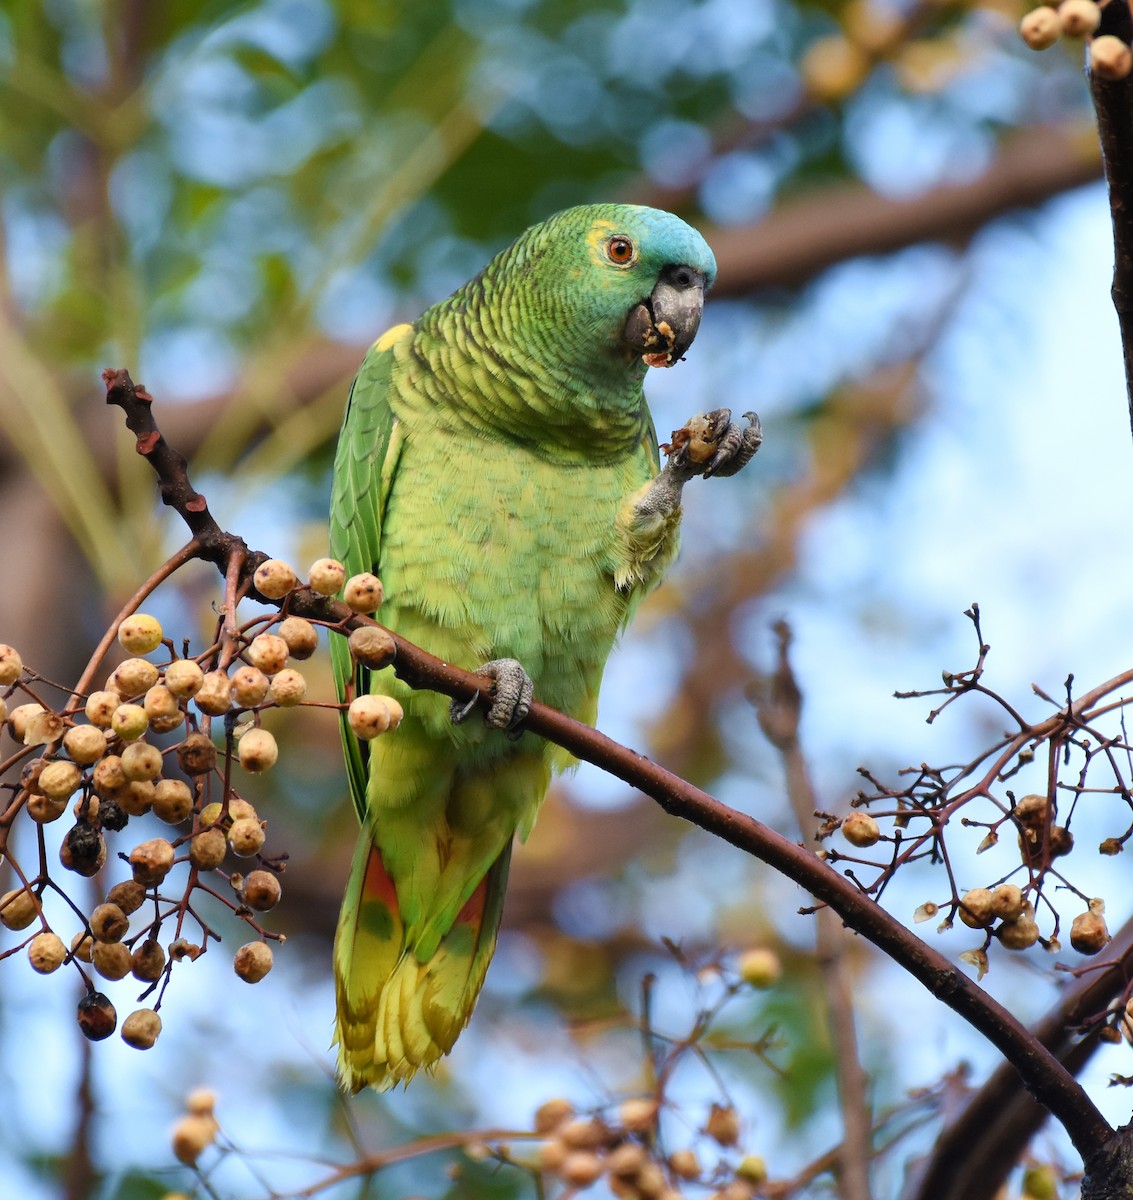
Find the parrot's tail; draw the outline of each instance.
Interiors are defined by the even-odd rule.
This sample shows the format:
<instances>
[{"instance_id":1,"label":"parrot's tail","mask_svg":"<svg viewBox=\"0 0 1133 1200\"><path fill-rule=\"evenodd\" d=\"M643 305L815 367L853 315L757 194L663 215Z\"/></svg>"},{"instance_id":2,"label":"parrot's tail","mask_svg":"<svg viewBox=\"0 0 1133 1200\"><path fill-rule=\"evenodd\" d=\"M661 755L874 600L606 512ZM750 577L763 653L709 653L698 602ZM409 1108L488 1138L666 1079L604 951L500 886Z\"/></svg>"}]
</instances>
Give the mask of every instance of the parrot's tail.
<instances>
[{"instance_id":1,"label":"parrot's tail","mask_svg":"<svg viewBox=\"0 0 1133 1200\"><path fill-rule=\"evenodd\" d=\"M334 954L337 1008L336 1033L342 1083L354 1093L369 1085L381 1091L412 1078L419 1069L432 1067L452 1047L471 1016L495 946L511 855L511 839L478 884L431 956L422 962L406 944L394 882L386 871L377 847L363 832L338 923Z\"/></svg>"}]
</instances>

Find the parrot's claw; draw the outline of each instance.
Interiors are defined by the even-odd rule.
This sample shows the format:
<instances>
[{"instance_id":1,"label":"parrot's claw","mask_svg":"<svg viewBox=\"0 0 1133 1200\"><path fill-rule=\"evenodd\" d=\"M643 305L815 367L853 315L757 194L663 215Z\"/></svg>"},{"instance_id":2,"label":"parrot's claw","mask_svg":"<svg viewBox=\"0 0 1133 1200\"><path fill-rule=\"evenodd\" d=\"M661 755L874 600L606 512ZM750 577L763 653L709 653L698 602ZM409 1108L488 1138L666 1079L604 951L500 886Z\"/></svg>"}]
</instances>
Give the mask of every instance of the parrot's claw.
<instances>
[{"instance_id":1,"label":"parrot's claw","mask_svg":"<svg viewBox=\"0 0 1133 1200\"><path fill-rule=\"evenodd\" d=\"M756 453L762 443L762 430L757 414L745 412L746 426L732 421L730 408L721 408L692 417L681 429L673 432L671 443L662 445L661 449L668 457L667 468L683 482L696 475L707 477L733 475L743 468Z\"/></svg>"},{"instance_id":2,"label":"parrot's claw","mask_svg":"<svg viewBox=\"0 0 1133 1200\"><path fill-rule=\"evenodd\" d=\"M748 423L744 427L730 420L730 411L725 419L726 425L718 441L717 448L705 467L704 477L735 475L754 457L762 442L762 429L758 416L753 411L742 414Z\"/></svg>"},{"instance_id":3,"label":"parrot's claw","mask_svg":"<svg viewBox=\"0 0 1133 1200\"><path fill-rule=\"evenodd\" d=\"M485 722L489 727L505 731L512 740L518 740L523 731L520 727L530 712L534 691L533 682L518 660L505 658L486 663L475 673L491 680L490 705L485 715ZM454 724L460 724L470 716L482 696L478 691L468 702L453 701L450 707L450 718Z\"/></svg>"}]
</instances>

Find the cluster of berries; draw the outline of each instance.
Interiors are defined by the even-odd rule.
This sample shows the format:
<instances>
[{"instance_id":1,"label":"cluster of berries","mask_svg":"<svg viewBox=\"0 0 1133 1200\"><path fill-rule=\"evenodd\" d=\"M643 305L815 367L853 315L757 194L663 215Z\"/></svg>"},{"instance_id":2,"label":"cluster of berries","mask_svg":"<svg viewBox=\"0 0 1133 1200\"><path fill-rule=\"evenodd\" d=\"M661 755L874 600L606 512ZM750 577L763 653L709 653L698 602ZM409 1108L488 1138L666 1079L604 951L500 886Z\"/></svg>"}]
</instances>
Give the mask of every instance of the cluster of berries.
<instances>
[{"instance_id":1,"label":"cluster of berries","mask_svg":"<svg viewBox=\"0 0 1133 1200\"><path fill-rule=\"evenodd\" d=\"M1113 81L1125 78L1133 71L1133 50L1119 37L1109 34L1096 35L1101 22L1101 5L1093 0L1063 0L1058 6L1043 5L1028 12L1020 21L1020 33L1026 45L1036 50L1046 50L1061 38L1086 39L1089 46L1090 70L1100 78Z\"/></svg>"}]
</instances>

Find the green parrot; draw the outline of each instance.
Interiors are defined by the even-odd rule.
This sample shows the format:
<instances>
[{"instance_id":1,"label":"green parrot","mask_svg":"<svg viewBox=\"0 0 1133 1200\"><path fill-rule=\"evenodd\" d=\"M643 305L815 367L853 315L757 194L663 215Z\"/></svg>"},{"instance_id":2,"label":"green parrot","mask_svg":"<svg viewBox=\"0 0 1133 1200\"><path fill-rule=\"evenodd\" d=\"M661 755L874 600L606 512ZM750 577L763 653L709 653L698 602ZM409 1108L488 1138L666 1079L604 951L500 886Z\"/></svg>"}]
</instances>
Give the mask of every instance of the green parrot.
<instances>
[{"instance_id":1,"label":"green parrot","mask_svg":"<svg viewBox=\"0 0 1133 1200\"><path fill-rule=\"evenodd\" d=\"M574 762L565 751L521 729L534 691L541 701L592 725L605 662L620 631L676 555L682 485L695 474L732 474L748 461L760 444L758 420L734 424L726 408L696 419L660 471L656 438L642 389L647 368L678 362L696 334L716 263L702 236L672 214L644 207L604 204L568 209L527 230L468 283L410 324L396 325L373 344L353 385L335 458L330 550L353 573L373 570L385 584L382 623L446 661L482 671L491 704L483 721L466 721L472 709L403 685L389 669L373 674L352 664L344 638L331 639L340 700L373 691L397 697L405 714L398 730L364 744L342 723L350 790L362 827L337 929L334 952L339 1070L346 1088L388 1088L437 1063L468 1023L495 946L514 837L527 837L553 774Z\"/></svg>"}]
</instances>

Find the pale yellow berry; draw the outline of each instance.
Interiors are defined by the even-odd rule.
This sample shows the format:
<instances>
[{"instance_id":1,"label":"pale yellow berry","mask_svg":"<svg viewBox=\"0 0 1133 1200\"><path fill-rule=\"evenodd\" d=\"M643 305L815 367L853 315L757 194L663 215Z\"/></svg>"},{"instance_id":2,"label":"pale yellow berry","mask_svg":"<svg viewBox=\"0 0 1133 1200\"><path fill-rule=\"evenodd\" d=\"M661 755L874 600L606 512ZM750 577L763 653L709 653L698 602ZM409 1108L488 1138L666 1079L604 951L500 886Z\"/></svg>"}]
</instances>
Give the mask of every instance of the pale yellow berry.
<instances>
[{"instance_id":1,"label":"pale yellow berry","mask_svg":"<svg viewBox=\"0 0 1133 1200\"><path fill-rule=\"evenodd\" d=\"M115 711L111 724L112 731L124 741L131 742L143 737L149 727L149 719L143 707L136 704L122 704Z\"/></svg>"},{"instance_id":2,"label":"pale yellow berry","mask_svg":"<svg viewBox=\"0 0 1133 1200\"><path fill-rule=\"evenodd\" d=\"M760 1186L767 1181L767 1169L764 1159L757 1155L745 1155L736 1168L736 1177L756 1187Z\"/></svg>"},{"instance_id":3,"label":"pale yellow berry","mask_svg":"<svg viewBox=\"0 0 1133 1200\"><path fill-rule=\"evenodd\" d=\"M375 738L388 730L391 723L391 712L382 697L371 695L364 695L354 699L348 707L348 720L352 730L358 737L367 740Z\"/></svg>"},{"instance_id":4,"label":"pale yellow berry","mask_svg":"<svg viewBox=\"0 0 1133 1200\"><path fill-rule=\"evenodd\" d=\"M108 687L116 691L124 699L142 696L157 683L160 676L157 667L147 659L139 658L132 658L126 660L117 667L108 680Z\"/></svg>"},{"instance_id":5,"label":"pale yellow berry","mask_svg":"<svg viewBox=\"0 0 1133 1200\"><path fill-rule=\"evenodd\" d=\"M66 946L54 932L43 932L34 937L28 947L28 956L30 964L35 971L42 974L52 973L63 963L67 955Z\"/></svg>"},{"instance_id":6,"label":"pale yellow berry","mask_svg":"<svg viewBox=\"0 0 1133 1200\"><path fill-rule=\"evenodd\" d=\"M109 690L100 690L90 694L85 705L85 713L89 721L95 726L102 729L107 729L111 727L113 714L121 703L121 699L117 692Z\"/></svg>"},{"instance_id":7,"label":"pale yellow berry","mask_svg":"<svg viewBox=\"0 0 1133 1200\"><path fill-rule=\"evenodd\" d=\"M217 670L205 674L201 684L194 698L194 703L202 713L212 716L221 716L228 712L231 706L231 686L229 678L224 671Z\"/></svg>"},{"instance_id":8,"label":"pale yellow berry","mask_svg":"<svg viewBox=\"0 0 1133 1200\"><path fill-rule=\"evenodd\" d=\"M389 713L389 730L396 730L400 725L404 717L404 711L402 705L393 697L386 695L380 695L375 698L380 699L385 705Z\"/></svg>"},{"instance_id":9,"label":"pale yellow berry","mask_svg":"<svg viewBox=\"0 0 1133 1200\"><path fill-rule=\"evenodd\" d=\"M163 755L157 747L147 742L134 742L125 747L121 756L122 770L127 779L134 781L146 781L155 780L160 776L163 765Z\"/></svg>"},{"instance_id":10,"label":"pale yellow berry","mask_svg":"<svg viewBox=\"0 0 1133 1200\"><path fill-rule=\"evenodd\" d=\"M172 868L176 854L171 843L164 838L157 838L141 843L132 850L129 857L134 879L146 887L161 883Z\"/></svg>"},{"instance_id":11,"label":"pale yellow berry","mask_svg":"<svg viewBox=\"0 0 1133 1200\"><path fill-rule=\"evenodd\" d=\"M254 572L253 581L256 588L267 599L280 599L297 586L298 578L292 567L281 559L268 559L259 565Z\"/></svg>"},{"instance_id":12,"label":"pale yellow berry","mask_svg":"<svg viewBox=\"0 0 1133 1200\"><path fill-rule=\"evenodd\" d=\"M82 765L94 764L105 753L107 743L105 733L94 725L85 724L73 726L66 731L63 738L63 747L73 761Z\"/></svg>"},{"instance_id":13,"label":"pale yellow berry","mask_svg":"<svg viewBox=\"0 0 1133 1200\"><path fill-rule=\"evenodd\" d=\"M961 921L970 928L985 928L990 925L995 915L992 894L988 888L970 889L961 899L959 913Z\"/></svg>"},{"instance_id":14,"label":"pale yellow berry","mask_svg":"<svg viewBox=\"0 0 1133 1200\"><path fill-rule=\"evenodd\" d=\"M291 658L298 660L308 660L314 653L318 645L318 635L316 627L304 618L291 616L282 620L277 627L277 634L282 637L287 644Z\"/></svg>"},{"instance_id":15,"label":"pale yellow berry","mask_svg":"<svg viewBox=\"0 0 1133 1200\"><path fill-rule=\"evenodd\" d=\"M803 54L799 67L804 85L811 95L822 101L833 102L846 98L863 83L870 70L869 57L861 48L840 35L836 34L813 41Z\"/></svg>"},{"instance_id":16,"label":"pale yellow berry","mask_svg":"<svg viewBox=\"0 0 1133 1200\"><path fill-rule=\"evenodd\" d=\"M0 896L0 923L10 930L17 931L27 928L37 917L39 910L35 897L26 889L14 889Z\"/></svg>"},{"instance_id":17,"label":"pale yellow berry","mask_svg":"<svg viewBox=\"0 0 1133 1200\"><path fill-rule=\"evenodd\" d=\"M156 784L153 802L153 812L160 820L170 824L178 824L184 821L192 814L193 796L190 787L182 780L163 779Z\"/></svg>"},{"instance_id":18,"label":"pale yellow berry","mask_svg":"<svg viewBox=\"0 0 1133 1200\"><path fill-rule=\"evenodd\" d=\"M93 786L98 795L106 799L118 799L128 789L130 781L124 773L121 756L115 755L106 755L95 764L93 775Z\"/></svg>"},{"instance_id":19,"label":"pale yellow berry","mask_svg":"<svg viewBox=\"0 0 1133 1200\"><path fill-rule=\"evenodd\" d=\"M264 829L258 821L250 818L242 818L233 822L228 834L228 843L234 853L241 857L251 857L258 853L265 841Z\"/></svg>"},{"instance_id":20,"label":"pale yellow berry","mask_svg":"<svg viewBox=\"0 0 1133 1200\"><path fill-rule=\"evenodd\" d=\"M185 700L193 698L201 688L204 678L204 672L196 661L189 659L179 659L170 663L165 669L163 677L164 686L176 699Z\"/></svg>"},{"instance_id":21,"label":"pale yellow berry","mask_svg":"<svg viewBox=\"0 0 1133 1200\"><path fill-rule=\"evenodd\" d=\"M0 644L0 686L7 686L17 681L23 671L23 664L21 656L12 646L5 644Z\"/></svg>"},{"instance_id":22,"label":"pale yellow berry","mask_svg":"<svg viewBox=\"0 0 1133 1200\"><path fill-rule=\"evenodd\" d=\"M342 587L346 578L346 572L342 563L330 558L321 558L311 565L308 574L308 583L312 590L324 596L334 596Z\"/></svg>"},{"instance_id":23,"label":"pale yellow berry","mask_svg":"<svg viewBox=\"0 0 1133 1200\"><path fill-rule=\"evenodd\" d=\"M239 949L234 957L234 970L238 977L248 983L256 983L263 979L270 971L273 964L273 956L270 947L264 942L258 941L246 944Z\"/></svg>"},{"instance_id":24,"label":"pale yellow berry","mask_svg":"<svg viewBox=\"0 0 1133 1200\"><path fill-rule=\"evenodd\" d=\"M91 951L91 962L96 972L104 978L112 981L124 978L130 973L131 955L129 950L122 942L103 942L95 941Z\"/></svg>"},{"instance_id":25,"label":"pale yellow berry","mask_svg":"<svg viewBox=\"0 0 1133 1200\"><path fill-rule=\"evenodd\" d=\"M155 684L146 691L143 701L143 707L152 722L172 719L175 724L181 722L182 714L178 699L164 684Z\"/></svg>"},{"instance_id":26,"label":"pale yellow berry","mask_svg":"<svg viewBox=\"0 0 1133 1200\"><path fill-rule=\"evenodd\" d=\"M191 864L199 870L213 870L223 862L227 849L227 842L223 831L219 828L213 827L193 836L189 844L189 856Z\"/></svg>"},{"instance_id":27,"label":"pale yellow berry","mask_svg":"<svg viewBox=\"0 0 1133 1200\"><path fill-rule=\"evenodd\" d=\"M143 655L151 652L161 645L163 632L160 622L153 616L142 613L136 613L122 620L118 630L118 639L123 648L131 655Z\"/></svg>"},{"instance_id":28,"label":"pale yellow berry","mask_svg":"<svg viewBox=\"0 0 1133 1200\"><path fill-rule=\"evenodd\" d=\"M199 814L198 823L201 829L206 829L213 827L220 821L223 810L223 805L219 802L214 801L206 805Z\"/></svg>"},{"instance_id":29,"label":"pale yellow berry","mask_svg":"<svg viewBox=\"0 0 1133 1200\"><path fill-rule=\"evenodd\" d=\"M620 1104L617 1111L619 1122L624 1130L634 1133L645 1133L652 1130L656 1124L658 1108L656 1101L646 1098L630 1098Z\"/></svg>"},{"instance_id":30,"label":"pale yellow berry","mask_svg":"<svg viewBox=\"0 0 1133 1200\"><path fill-rule=\"evenodd\" d=\"M232 696L236 705L243 708L254 708L265 699L269 686L268 676L258 668L245 665L234 671L231 680Z\"/></svg>"},{"instance_id":31,"label":"pale yellow berry","mask_svg":"<svg viewBox=\"0 0 1133 1200\"><path fill-rule=\"evenodd\" d=\"M391 634L386 630L377 626L365 625L352 631L348 639L349 651L353 661L374 670L382 669L394 661L396 653L396 644Z\"/></svg>"},{"instance_id":32,"label":"pale yellow berry","mask_svg":"<svg viewBox=\"0 0 1133 1200\"><path fill-rule=\"evenodd\" d=\"M1056 43L1061 34L1062 28L1058 13L1051 7L1043 5L1026 13L1020 22L1019 29L1021 37L1027 46L1034 50L1044 50Z\"/></svg>"},{"instance_id":33,"label":"pale yellow berry","mask_svg":"<svg viewBox=\"0 0 1133 1200\"><path fill-rule=\"evenodd\" d=\"M152 1048L161 1032L162 1024L159 1014L151 1009L138 1009L127 1016L121 1028L121 1038L131 1047L142 1050Z\"/></svg>"},{"instance_id":34,"label":"pale yellow berry","mask_svg":"<svg viewBox=\"0 0 1133 1200\"><path fill-rule=\"evenodd\" d=\"M240 738L237 749L241 766L249 772L256 773L268 770L278 761L278 747L274 736L267 730L260 728L253 728L247 730Z\"/></svg>"},{"instance_id":35,"label":"pale yellow berry","mask_svg":"<svg viewBox=\"0 0 1133 1200\"><path fill-rule=\"evenodd\" d=\"M343 594L344 602L354 611L365 614L371 614L381 606L384 598L384 589L380 580L370 572L363 572L349 578L346 582Z\"/></svg>"},{"instance_id":36,"label":"pale yellow berry","mask_svg":"<svg viewBox=\"0 0 1133 1200\"><path fill-rule=\"evenodd\" d=\"M1058 9L1058 16L1063 34L1070 37L1084 37L1094 32L1099 27L1101 16L1100 9L1095 0L1063 0Z\"/></svg>"},{"instance_id":37,"label":"pale yellow berry","mask_svg":"<svg viewBox=\"0 0 1133 1200\"><path fill-rule=\"evenodd\" d=\"M81 784L82 776L80 769L75 763L64 760L57 760L46 765L40 774L38 784L40 792L49 798L55 800L67 800Z\"/></svg>"},{"instance_id":38,"label":"pale yellow berry","mask_svg":"<svg viewBox=\"0 0 1133 1200\"><path fill-rule=\"evenodd\" d=\"M306 695L306 681L303 675L297 670L293 668L286 668L272 677L269 688L269 697L273 702L281 707L290 707L302 703Z\"/></svg>"},{"instance_id":39,"label":"pale yellow berry","mask_svg":"<svg viewBox=\"0 0 1133 1200\"><path fill-rule=\"evenodd\" d=\"M171 1135L171 1143L173 1152L178 1161L187 1166L192 1166L200 1156L215 1140L217 1129L215 1120L202 1116L187 1116L182 1118L174 1125Z\"/></svg>"},{"instance_id":40,"label":"pale yellow berry","mask_svg":"<svg viewBox=\"0 0 1133 1200\"><path fill-rule=\"evenodd\" d=\"M764 989L773 986L779 979L782 973L782 965L777 953L769 948L753 948L741 954L737 964L739 973L744 982L755 988Z\"/></svg>"},{"instance_id":41,"label":"pale yellow berry","mask_svg":"<svg viewBox=\"0 0 1133 1200\"><path fill-rule=\"evenodd\" d=\"M1121 38L1111 35L1104 35L1093 39L1089 47L1090 67L1093 74L1108 81L1117 81L1128 77L1133 69L1133 51Z\"/></svg>"},{"instance_id":42,"label":"pale yellow berry","mask_svg":"<svg viewBox=\"0 0 1133 1200\"><path fill-rule=\"evenodd\" d=\"M877 843L880 838L880 832L877 821L867 813L860 811L854 811L842 821L841 830L846 839L855 847L864 848L872 846Z\"/></svg>"}]
</instances>

